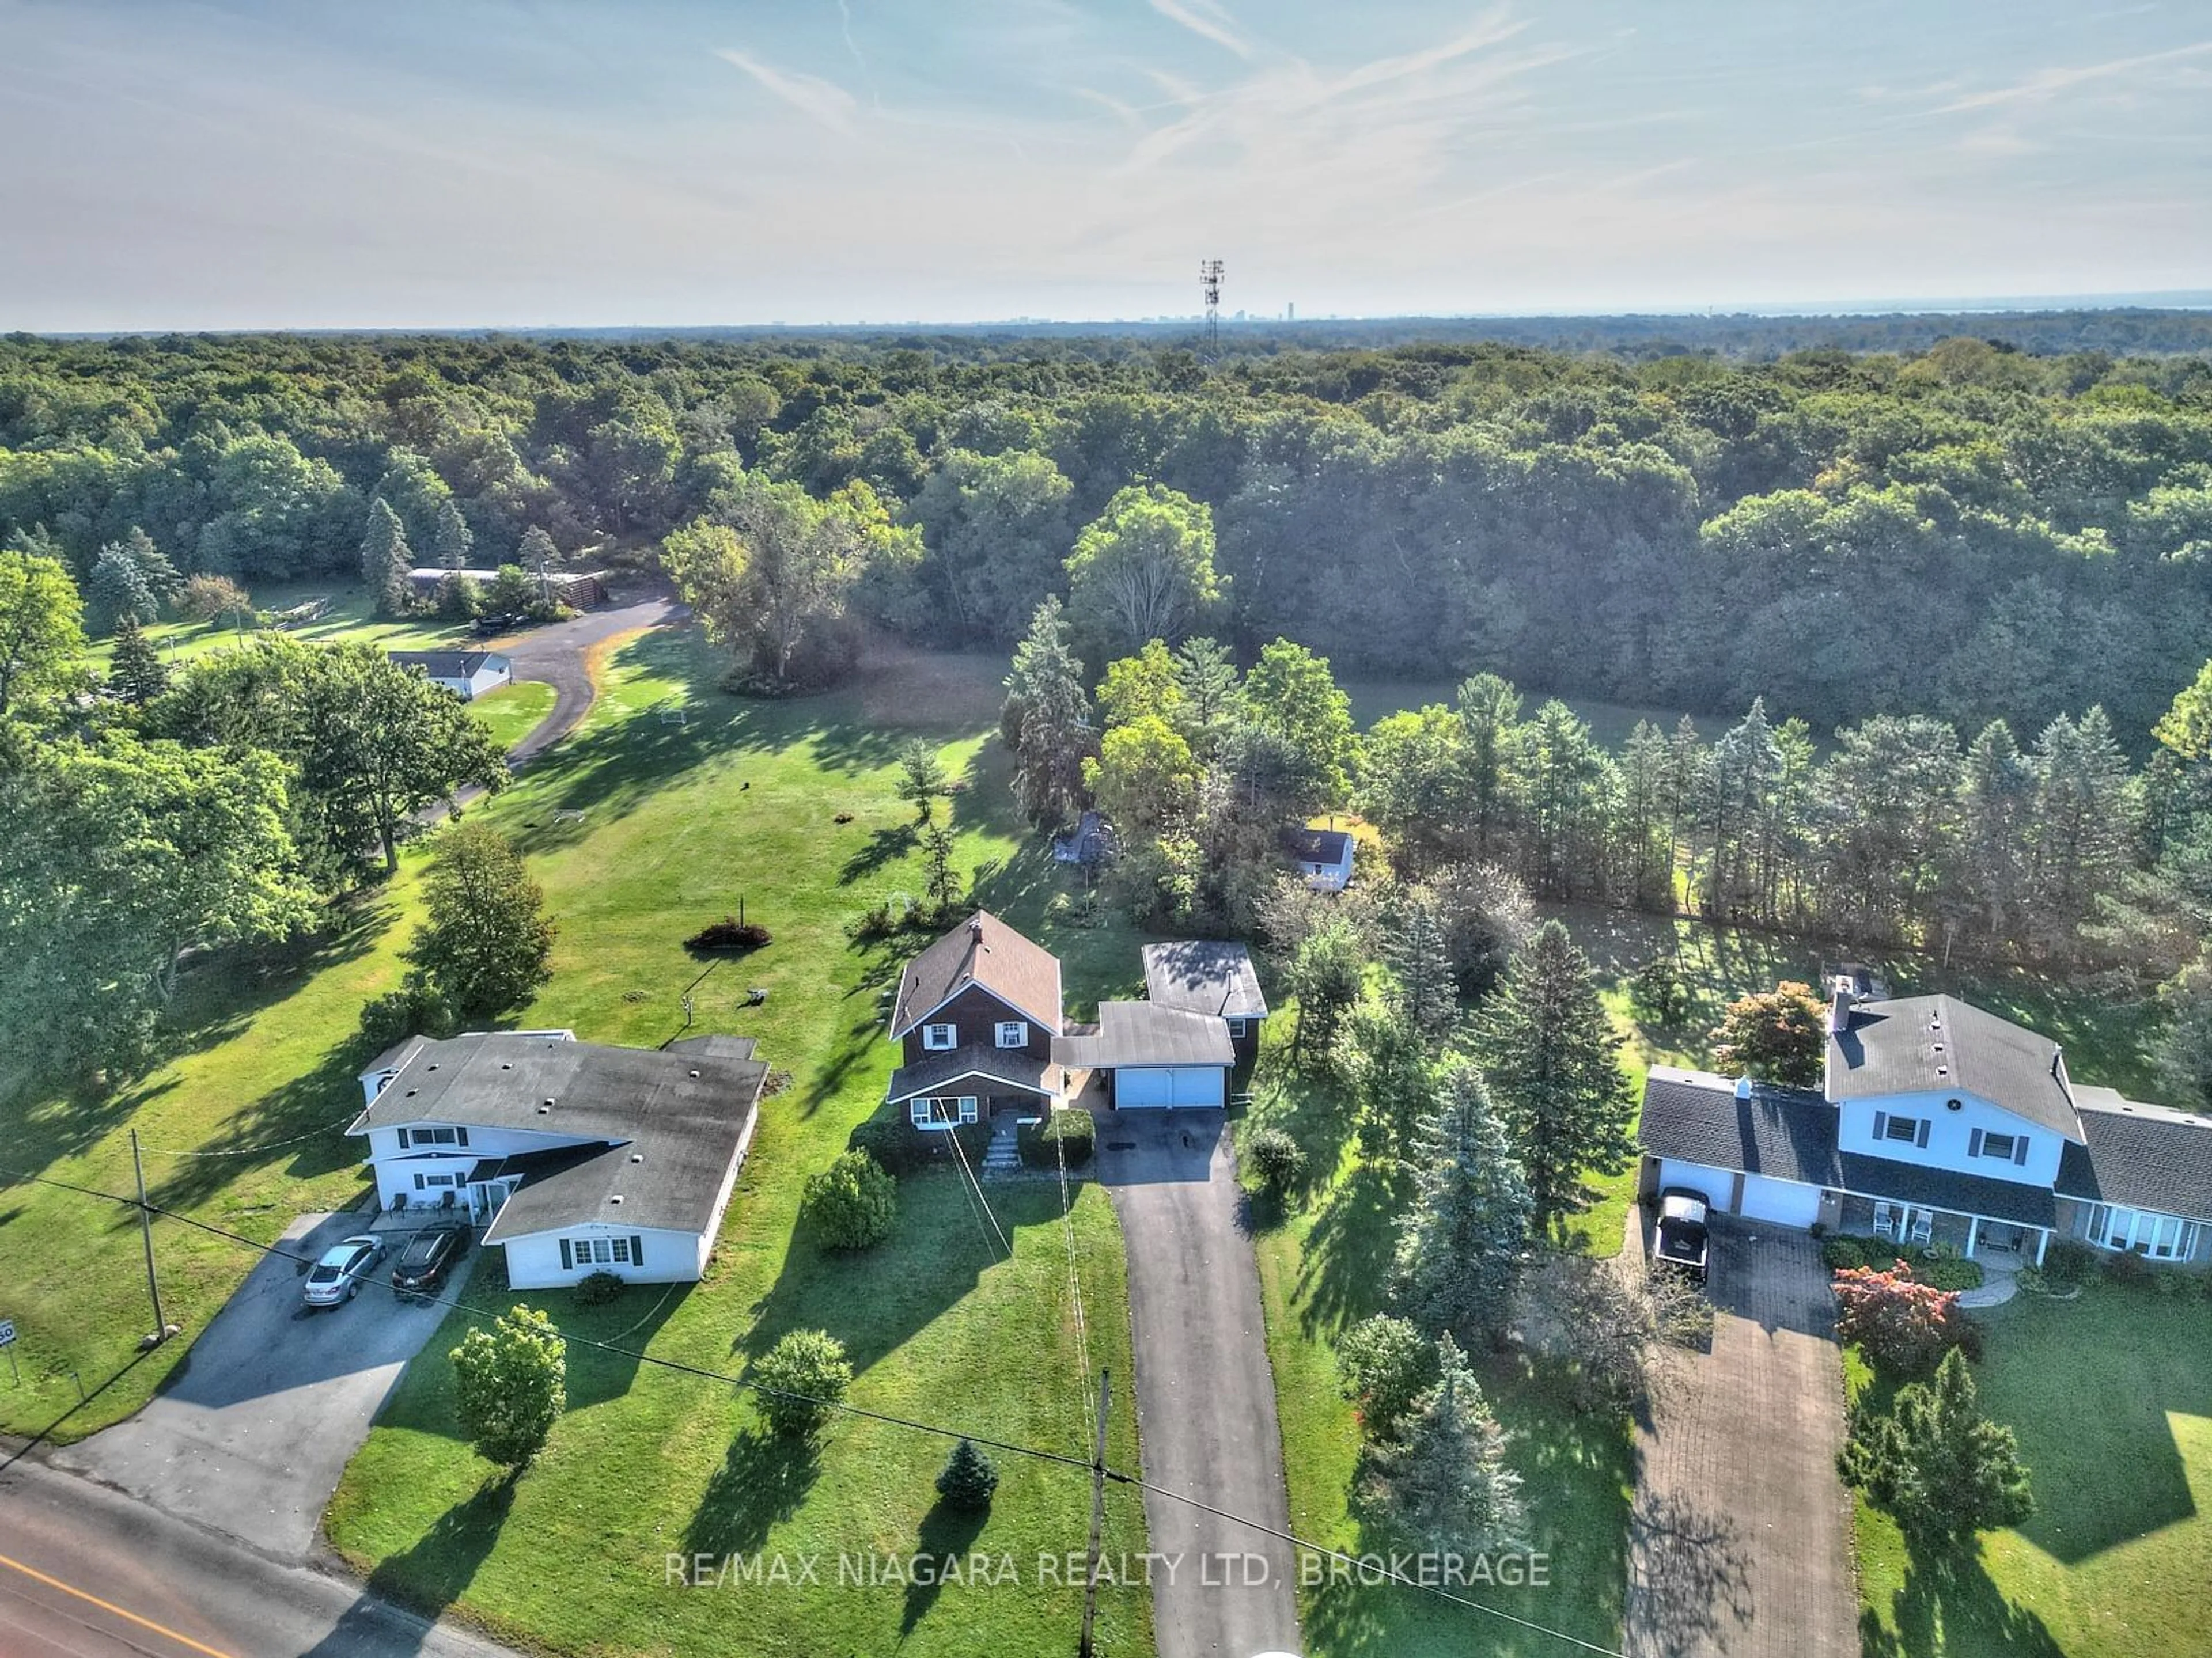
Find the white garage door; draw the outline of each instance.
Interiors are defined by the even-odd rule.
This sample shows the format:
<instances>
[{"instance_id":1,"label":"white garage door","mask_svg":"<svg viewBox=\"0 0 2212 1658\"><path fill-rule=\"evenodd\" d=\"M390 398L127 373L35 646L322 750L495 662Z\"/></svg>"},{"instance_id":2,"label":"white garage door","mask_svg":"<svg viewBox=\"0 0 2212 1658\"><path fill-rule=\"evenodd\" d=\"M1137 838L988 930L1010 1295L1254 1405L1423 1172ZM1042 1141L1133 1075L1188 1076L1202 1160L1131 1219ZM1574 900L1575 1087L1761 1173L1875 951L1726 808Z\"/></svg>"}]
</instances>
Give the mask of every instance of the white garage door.
<instances>
[{"instance_id":1,"label":"white garage door","mask_svg":"<svg viewBox=\"0 0 2212 1658\"><path fill-rule=\"evenodd\" d=\"M1669 1187L1681 1187L1701 1193L1713 1210L1724 1212L1729 1207L1733 1193L1735 1176L1733 1171L1671 1159L1661 1159L1659 1185L1661 1191Z\"/></svg>"},{"instance_id":2,"label":"white garage door","mask_svg":"<svg viewBox=\"0 0 2212 1658\"><path fill-rule=\"evenodd\" d=\"M1746 1175L1741 1212L1745 1217L1801 1229L1809 1228L1819 1217L1822 1191L1817 1187L1753 1175Z\"/></svg>"},{"instance_id":3,"label":"white garage door","mask_svg":"<svg viewBox=\"0 0 2212 1658\"><path fill-rule=\"evenodd\" d=\"M1224 1104L1224 1072L1218 1066L1123 1067L1115 1072L1115 1101L1118 1107L1127 1108L1219 1108Z\"/></svg>"}]
</instances>

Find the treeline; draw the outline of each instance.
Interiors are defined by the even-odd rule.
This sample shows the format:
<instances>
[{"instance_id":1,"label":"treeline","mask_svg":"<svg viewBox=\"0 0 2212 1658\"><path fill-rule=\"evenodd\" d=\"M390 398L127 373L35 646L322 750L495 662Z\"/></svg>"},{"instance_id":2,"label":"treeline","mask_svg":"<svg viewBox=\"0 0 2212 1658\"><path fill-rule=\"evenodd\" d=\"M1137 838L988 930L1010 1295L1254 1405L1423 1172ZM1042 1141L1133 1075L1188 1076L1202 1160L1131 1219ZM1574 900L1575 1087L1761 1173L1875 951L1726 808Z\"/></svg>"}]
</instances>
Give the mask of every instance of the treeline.
<instances>
[{"instance_id":1,"label":"treeline","mask_svg":"<svg viewBox=\"0 0 2212 1658\"><path fill-rule=\"evenodd\" d=\"M1048 595L1068 593L1068 556L1121 491L1144 483L1203 507L1217 535L1219 608L1208 627L1244 661L1281 635L1361 676L1492 674L1546 691L1711 711L1765 705L1825 731L1879 714L1927 714L1972 731L2000 716L2022 734L2099 703L2130 751L2212 646L2212 363L2203 356L2033 355L2000 342L1957 337L1909 355L1807 350L1756 363L1699 355L1572 356L1479 340L1231 355L1212 367L1188 350L1130 341L917 338L914 343L290 337L0 343L0 531L44 536L80 581L139 531L178 572L255 581L350 577L380 501L418 556L468 537L477 564L514 562L533 530L562 552L729 529L737 545L700 555L788 613L779 675L815 656L833 674L853 629L875 625L928 646L1007 647ZM787 585L749 541L744 519L815 536L780 485L849 511Z\"/></svg>"}]
</instances>

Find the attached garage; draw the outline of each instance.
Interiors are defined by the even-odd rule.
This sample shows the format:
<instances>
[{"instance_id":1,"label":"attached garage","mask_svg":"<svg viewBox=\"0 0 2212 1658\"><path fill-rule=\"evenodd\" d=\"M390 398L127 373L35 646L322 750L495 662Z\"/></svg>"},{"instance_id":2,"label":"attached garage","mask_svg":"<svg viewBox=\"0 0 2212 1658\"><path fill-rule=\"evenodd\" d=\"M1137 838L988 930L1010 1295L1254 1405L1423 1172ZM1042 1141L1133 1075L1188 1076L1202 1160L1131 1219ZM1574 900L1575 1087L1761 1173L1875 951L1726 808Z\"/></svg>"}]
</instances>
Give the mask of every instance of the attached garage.
<instances>
[{"instance_id":1,"label":"attached garage","mask_svg":"<svg viewBox=\"0 0 2212 1658\"><path fill-rule=\"evenodd\" d=\"M1803 1230L1811 1227L1820 1217L1822 1188L1803 1183L1746 1173L1739 1212L1746 1218Z\"/></svg>"},{"instance_id":2,"label":"attached garage","mask_svg":"<svg viewBox=\"0 0 2212 1658\"><path fill-rule=\"evenodd\" d=\"M1715 1212L1725 1212L1733 1209L1735 1173L1729 1169L1662 1157L1659 1162L1657 1188L1662 1191L1677 1187L1700 1193Z\"/></svg>"},{"instance_id":3,"label":"attached garage","mask_svg":"<svg viewBox=\"0 0 2212 1658\"><path fill-rule=\"evenodd\" d=\"M1067 1069L1104 1072L1109 1077L1112 1105L1120 1109L1222 1108L1226 1103L1226 1077L1236 1059L1226 1021L1220 1017L1139 1002L1102 1002L1097 1029L1073 1031L1054 1043L1054 1058Z\"/></svg>"},{"instance_id":4,"label":"attached garage","mask_svg":"<svg viewBox=\"0 0 2212 1658\"><path fill-rule=\"evenodd\" d=\"M1223 1108L1225 1104L1225 1070L1217 1066L1148 1066L1117 1067L1113 1073L1113 1099L1119 1108Z\"/></svg>"}]
</instances>

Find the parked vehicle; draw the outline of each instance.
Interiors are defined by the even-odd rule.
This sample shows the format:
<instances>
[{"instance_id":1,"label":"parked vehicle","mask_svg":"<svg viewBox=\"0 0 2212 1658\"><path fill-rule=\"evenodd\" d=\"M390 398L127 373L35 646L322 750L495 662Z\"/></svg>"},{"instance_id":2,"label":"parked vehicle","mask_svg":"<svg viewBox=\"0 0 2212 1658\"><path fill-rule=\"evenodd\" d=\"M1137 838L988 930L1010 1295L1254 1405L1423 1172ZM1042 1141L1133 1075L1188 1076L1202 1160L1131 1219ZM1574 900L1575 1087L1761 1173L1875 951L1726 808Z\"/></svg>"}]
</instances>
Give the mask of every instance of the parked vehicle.
<instances>
[{"instance_id":1,"label":"parked vehicle","mask_svg":"<svg viewBox=\"0 0 2212 1658\"><path fill-rule=\"evenodd\" d=\"M304 1290L305 1304L311 1309L336 1306L351 1299L385 1253L384 1245L373 1236L364 1235L348 1238L329 1249L307 1275Z\"/></svg>"},{"instance_id":2,"label":"parked vehicle","mask_svg":"<svg viewBox=\"0 0 2212 1658\"><path fill-rule=\"evenodd\" d=\"M471 1234L465 1225L432 1227L415 1233L397 1258L390 1278L394 1290L403 1292L428 1292L439 1287L467 1248Z\"/></svg>"},{"instance_id":3,"label":"parked vehicle","mask_svg":"<svg viewBox=\"0 0 2212 1658\"><path fill-rule=\"evenodd\" d=\"M1685 1272L1699 1284L1706 1280L1709 1248L1709 1213L1707 1202L1701 1194L1686 1188L1672 1187L1662 1191L1656 1229L1656 1258L1666 1266Z\"/></svg>"}]
</instances>

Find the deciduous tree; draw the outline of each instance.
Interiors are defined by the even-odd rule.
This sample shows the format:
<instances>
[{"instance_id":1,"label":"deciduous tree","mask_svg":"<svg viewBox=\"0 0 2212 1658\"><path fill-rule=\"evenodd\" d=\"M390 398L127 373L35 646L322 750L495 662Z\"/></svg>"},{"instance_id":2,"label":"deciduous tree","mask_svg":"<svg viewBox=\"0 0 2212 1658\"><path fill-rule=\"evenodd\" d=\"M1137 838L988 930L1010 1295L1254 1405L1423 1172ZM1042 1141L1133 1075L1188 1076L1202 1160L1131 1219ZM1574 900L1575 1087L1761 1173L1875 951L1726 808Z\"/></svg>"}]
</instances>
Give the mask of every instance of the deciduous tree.
<instances>
[{"instance_id":1,"label":"deciduous tree","mask_svg":"<svg viewBox=\"0 0 2212 1658\"><path fill-rule=\"evenodd\" d=\"M566 1342L544 1311L517 1304L487 1328L472 1327L450 1354L455 1381L454 1412L465 1433L479 1455L496 1465L516 1470L530 1462L544 1447L566 1405Z\"/></svg>"},{"instance_id":2,"label":"deciduous tree","mask_svg":"<svg viewBox=\"0 0 2212 1658\"><path fill-rule=\"evenodd\" d=\"M493 1018L519 1009L551 976L549 961L556 929L544 910L544 896L511 844L488 823L453 823L438 834L424 883L426 917L408 954L414 978L427 992L467 1022Z\"/></svg>"},{"instance_id":3,"label":"deciduous tree","mask_svg":"<svg viewBox=\"0 0 2212 1658\"><path fill-rule=\"evenodd\" d=\"M1721 1023L1711 1033L1717 1059L1738 1073L1795 1087L1818 1087L1824 1073L1826 1029L1825 1005L1807 984L1785 980L1772 991L1749 994L1728 1004Z\"/></svg>"},{"instance_id":4,"label":"deciduous tree","mask_svg":"<svg viewBox=\"0 0 2212 1658\"><path fill-rule=\"evenodd\" d=\"M1224 584L1214 568L1215 539L1211 512L1205 505L1159 485L1133 485L1116 493L1100 518L1083 529L1067 561L1070 616L1086 637L1094 637L1109 656L1135 652L1155 637L1173 643L1205 620L1223 596Z\"/></svg>"}]
</instances>

